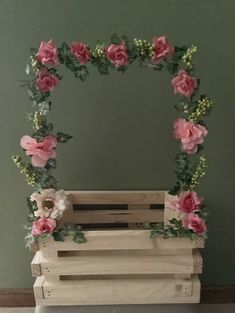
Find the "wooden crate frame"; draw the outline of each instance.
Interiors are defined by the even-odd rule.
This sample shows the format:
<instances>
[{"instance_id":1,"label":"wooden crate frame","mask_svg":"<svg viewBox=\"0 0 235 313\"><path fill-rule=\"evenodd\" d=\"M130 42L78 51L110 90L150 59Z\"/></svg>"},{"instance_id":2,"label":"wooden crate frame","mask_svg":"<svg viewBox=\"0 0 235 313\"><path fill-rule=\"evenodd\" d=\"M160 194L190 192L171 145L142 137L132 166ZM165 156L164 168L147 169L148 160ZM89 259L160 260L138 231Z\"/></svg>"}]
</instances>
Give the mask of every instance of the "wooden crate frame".
<instances>
[{"instance_id":1,"label":"wooden crate frame","mask_svg":"<svg viewBox=\"0 0 235 313\"><path fill-rule=\"evenodd\" d=\"M34 292L37 305L90 305L113 304L143 304L166 303L200 303L200 282L197 275L202 272L202 258L198 249L204 247L204 239L202 238L193 241L185 238L178 238L164 239L159 237L154 239L149 239L149 231L142 229L143 222L163 222L167 224L172 217L180 218L179 213L167 208L167 202L173 198L166 191L69 191L67 193L71 201L71 206L64 216L60 223L72 222L81 224L88 228L86 234L87 242L79 245L69 237L63 242L56 242L51 237L39 242L32 264L32 275L37 277L34 286Z\"/></svg>"}]
</instances>

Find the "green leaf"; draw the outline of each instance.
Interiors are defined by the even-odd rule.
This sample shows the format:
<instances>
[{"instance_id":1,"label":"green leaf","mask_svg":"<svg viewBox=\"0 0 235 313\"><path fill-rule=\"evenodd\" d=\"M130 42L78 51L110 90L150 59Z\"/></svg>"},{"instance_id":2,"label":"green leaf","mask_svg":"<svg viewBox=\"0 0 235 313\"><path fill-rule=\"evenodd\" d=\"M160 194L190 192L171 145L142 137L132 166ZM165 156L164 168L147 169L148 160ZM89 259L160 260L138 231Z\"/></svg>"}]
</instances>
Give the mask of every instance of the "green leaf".
<instances>
[{"instance_id":1,"label":"green leaf","mask_svg":"<svg viewBox=\"0 0 235 313\"><path fill-rule=\"evenodd\" d=\"M61 241L61 242L65 241L65 239L61 232L59 231L55 231L57 232L53 232L52 235L55 241Z\"/></svg>"},{"instance_id":2,"label":"green leaf","mask_svg":"<svg viewBox=\"0 0 235 313\"><path fill-rule=\"evenodd\" d=\"M80 78L82 80L80 81L85 81L87 77L89 74L88 70L86 66L80 66L79 69L74 72L74 74L76 78Z\"/></svg>"},{"instance_id":3,"label":"green leaf","mask_svg":"<svg viewBox=\"0 0 235 313\"><path fill-rule=\"evenodd\" d=\"M74 137L72 136L62 132L57 132L57 139L59 143L65 143L72 138Z\"/></svg>"},{"instance_id":4,"label":"green leaf","mask_svg":"<svg viewBox=\"0 0 235 313\"><path fill-rule=\"evenodd\" d=\"M167 62L167 69L169 73L173 75L177 72L178 68L178 64L173 62Z\"/></svg>"},{"instance_id":5,"label":"green leaf","mask_svg":"<svg viewBox=\"0 0 235 313\"><path fill-rule=\"evenodd\" d=\"M111 36L111 43L114 44L119 45L121 42L122 41L120 37L115 33Z\"/></svg>"}]
</instances>

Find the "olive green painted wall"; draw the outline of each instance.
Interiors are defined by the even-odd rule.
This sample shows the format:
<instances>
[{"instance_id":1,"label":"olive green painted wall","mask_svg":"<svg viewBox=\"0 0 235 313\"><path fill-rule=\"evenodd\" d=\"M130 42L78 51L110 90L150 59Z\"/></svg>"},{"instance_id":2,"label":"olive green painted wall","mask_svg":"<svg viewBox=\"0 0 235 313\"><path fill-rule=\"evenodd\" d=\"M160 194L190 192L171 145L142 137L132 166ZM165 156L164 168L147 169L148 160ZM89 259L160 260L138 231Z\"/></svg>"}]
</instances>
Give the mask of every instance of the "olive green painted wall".
<instances>
[{"instance_id":1,"label":"olive green painted wall","mask_svg":"<svg viewBox=\"0 0 235 313\"><path fill-rule=\"evenodd\" d=\"M21 152L17 142L21 136L30 132L29 126L25 119L25 114L31 110L31 104L24 89L17 87L16 80L25 79L24 71L29 55L29 47L38 45L40 41L52 38L57 42L79 40L93 44L98 39L108 40L113 31L133 37L145 37L150 39L154 35L166 35L175 44L197 44L199 52L197 60L198 74L202 79L201 89L214 99L215 108L208 122L209 131L206 146L210 166L201 186L200 191L207 201L211 212L209 239L204 254L205 265L202 280L207 283L235 283L235 247L234 224L235 218L234 199L234 141L235 127L234 78L235 52L234 29L235 1L231 0L89 0L0 0L0 152L0 191L1 207L0 230L0 287L30 287L32 283L30 272L31 255L24 247L23 241L24 233L22 226L25 222L27 210L25 206L25 195L31 193L24 180L10 160L10 154ZM171 187L174 182L174 156L177 146L171 136L172 123L176 115L173 106L176 100L173 94L168 74L155 72L133 65L125 75L113 73L108 77L100 77L94 70L85 84L75 80L70 73L66 73L66 78L53 95L54 109L50 116L59 129L74 134L74 139L67 144L59 147L58 155L59 165L57 176L61 188L71 189L163 189Z\"/></svg>"}]
</instances>

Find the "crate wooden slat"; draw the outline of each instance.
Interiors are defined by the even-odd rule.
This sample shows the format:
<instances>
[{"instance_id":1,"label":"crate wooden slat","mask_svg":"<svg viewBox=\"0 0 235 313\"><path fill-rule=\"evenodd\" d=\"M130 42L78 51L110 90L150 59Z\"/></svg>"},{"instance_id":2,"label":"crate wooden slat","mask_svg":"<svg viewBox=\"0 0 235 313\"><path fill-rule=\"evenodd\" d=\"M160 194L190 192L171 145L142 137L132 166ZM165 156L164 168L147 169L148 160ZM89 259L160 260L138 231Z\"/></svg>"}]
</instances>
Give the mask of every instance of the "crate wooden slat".
<instances>
[{"instance_id":1,"label":"crate wooden slat","mask_svg":"<svg viewBox=\"0 0 235 313\"><path fill-rule=\"evenodd\" d=\"M190 281L171 279L146 278L134 279L102 279L71 281L48 281L40 282L44 293L44 299L38 298L37 301L37 305L57 306L60 305L89 305L122 304L144 304L167 303L198 303L200 300L200 282L196 274Z\"/></svg>"},{"instance_id":2,"label":"crate wooden slat","mask_svg":"<svg viewBox=\"0 0 235 313\"><path fill-rule=\"evenodd\" d=\"M110 304L177 303L197 303L200 299L200 284L197 274L202 272L202 258L198 249L204 247L204 239L191 240L184 238L178 238L164 239L160 237L150 239L148 230L143 229L143 222L163 222L167 224L172 217L179 218L179 214L169 209L167 202L173 198L164 191L95 191L89 192L85 191L68 191L67 193L71 201L71 205L59 224L67 222L78 223L88 227L85 231L87 242L79 245L73 241L71 237L67 237L65 242L56 242L51 237L38 242L37 251L31 265L33 277L37 277L34 288L37 305L65 305ZM95 229L97 223L100 230ZM109 229L113 224L115 229Z\"/></svg>"}]
</instances>

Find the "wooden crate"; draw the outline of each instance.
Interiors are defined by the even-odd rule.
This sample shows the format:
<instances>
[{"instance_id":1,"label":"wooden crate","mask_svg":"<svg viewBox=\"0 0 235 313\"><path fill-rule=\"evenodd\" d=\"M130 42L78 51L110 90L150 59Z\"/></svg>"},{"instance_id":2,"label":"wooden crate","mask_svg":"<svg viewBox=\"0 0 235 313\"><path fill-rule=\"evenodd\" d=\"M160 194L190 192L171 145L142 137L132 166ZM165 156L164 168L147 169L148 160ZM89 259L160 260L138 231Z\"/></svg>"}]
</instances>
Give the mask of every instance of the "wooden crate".
<instances>
[{"instance_id":1,"label":"wooden crate","mask_svg":"<svg viewBox=\"0 0 235 313\"><path fill-rule=\"evenodd\" d=\"M204 248L204 239L198 239L193 241L183 238L164 239L162 238L150 239L148 230L143 230L143 222L166 222L173 217L178 217L178 213L167 208L165 203L173 197L162 191L72 191L68 192L72 205L60 223L70 222L82 224L86 231L87 243L78 245L68 237L65 242L55 242L52 238L40 241L38 249L32 262L32 274L37 278L33 288L37 305L81 305L114 304L143 304L166 303L198 303L200 299L200 282L197 274L202 273L202 258L197 248Z\"/></svg>"}]
</instances>

